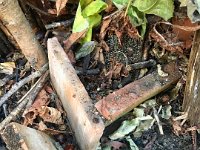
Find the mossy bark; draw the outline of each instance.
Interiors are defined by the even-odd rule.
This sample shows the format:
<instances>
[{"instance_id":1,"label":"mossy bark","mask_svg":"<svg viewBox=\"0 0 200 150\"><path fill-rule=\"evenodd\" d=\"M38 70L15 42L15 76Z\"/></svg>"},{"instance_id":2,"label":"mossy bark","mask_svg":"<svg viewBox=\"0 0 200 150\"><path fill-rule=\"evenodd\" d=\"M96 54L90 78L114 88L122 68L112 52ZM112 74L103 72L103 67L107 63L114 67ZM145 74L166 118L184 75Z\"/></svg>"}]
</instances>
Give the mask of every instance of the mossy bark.
<instances>
[{"instance_id":1,"label":"mossy bark","mask_svg":"<svg viewBox=\"0 0 200 150\"><path fill-rule=\"evenodd\" d=\"M36 38L34 34L19 5L17 0L0 0L0 19L3 23L3 24L8 30L14 38L19 46L22 52L25 56L31 65L37 69L44 65L46 63L47 59L45 54L42 48Z\"/></svg>"}]
</instances>

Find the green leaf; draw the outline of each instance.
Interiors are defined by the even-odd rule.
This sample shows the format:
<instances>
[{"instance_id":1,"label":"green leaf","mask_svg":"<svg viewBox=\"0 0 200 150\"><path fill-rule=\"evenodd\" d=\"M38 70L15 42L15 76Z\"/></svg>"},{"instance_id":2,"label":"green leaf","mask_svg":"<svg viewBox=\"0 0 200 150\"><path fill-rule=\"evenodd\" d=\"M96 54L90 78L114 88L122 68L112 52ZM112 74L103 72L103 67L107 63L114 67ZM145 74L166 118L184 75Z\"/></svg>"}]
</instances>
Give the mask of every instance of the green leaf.
<instances>
[{"instance_id":1,"label":"green leaf","mask_svg":"<svg viewBox=\"0 0 200 150\"><path fill-rule=\"evenodd\" d=\"M147 11L153 7L159 0L141 0L143 1L139 0L135 0L133 4L133 6L137 7L139 11L143 12Z\"/></svg>"},{"instance_id":2,"label":"green leaf","mask_svg":"<svg viewBox=\"0 0 200 150\"><path fill-rule=\"evenodd\" d=\"M90 16L87 18L87 19L89 23L89 27L88 31L86 35L81 41L81 43L83 43L91 41L92 37L92 29L100 24L102 16L101 18L101 15L97 14L94 15Z\"/></svg>"},{"instance_id":3,"label":"green leaf","mask_svg":"<svg viewBox=\"0 0 200 150\"><path fill-rule=\"evenodd\" d=\"M86 17L93 15L94 15L101 12L102 10L106 9L107 5L106 3L100 0L98 0L91 2L82 12L83 16Z\"/></svg>"},{"instance_id":4,"label":"green leaf","mask_svg":"<svg viewBox=\"0 0 200 150\"><path fill-rule=\"evenodd\" d=\"M80 0L80 4L82 9L83 9L87 6L92 2L95 0Z\"/></svg>"},{"instance_id":5,"label":"green leaf","mask_svg":"<svg viewBox=\"0 0 200 150\"><path fill-rule=\"evenodd\" d=\"M130 136L127 136L126 139L129 143L130 147L131 150L139 150L138 146L136 145Z\"/></svg>"},{"instance_id":6,"label":"green leaf","mask_svg":"<svg viewBox=\"0 0 200 150\"><path fill-rule=\"evenodd\" d=\"M72 32L75 33L76 32L80 32L88 28L89 28L89 23L86 17L85 19L82 15L80 2L77 10L76 15L73 26L73 28Z\"/></svg>"},{"instance_id":7,"label":"green leaf","mask_svg":"<svg viewBox=\"0 0 200 150\"><path fill-rule=\"evenodd\" d=\"M78 50L75 54L76 61L77 60L81 58L84 57L89 54L93 51L96 45L96 42L92 41L88 41L90 42L86 42L80 49L81 50Z\"/></svg>"},{"instance_id":8,"label":"green leaf","mask_svg":"<svg viewBox=\"0 0 200 150\"><path fill-rule=\"evenodd\" d=\"M108 137L112 140L113 140L117 139L122 138L126 135L135 130L136 128L139 124L139 119L135 118L137 119L133 119L129 121L130 120L123 121L122 125L111 135Z\"/></svg>"},{"instance_id":9,"label":"green leaf","mask_svg":"<svg viewBox=\"0 0 200 150\"><path fill-rule=\"evenodd\" d=\"M133 25L133 26L138 27L138 26L142 26L142 28L140 32L140 35L143 37L146 31L146 25L147 21L146 18L145 13L139 11L136 7L132 6L130 7L129 7L128 11L128 15L130 20Z\"/></svg>"},{"instance_id":10,"label":"green leaf","mask_svg":"<svg viewBox=\"0 0 200 150\"><path fill-rule=\"evenodd\" d=\"M142 0L144 1L139 0L135 0L133 4L133 6L137 7L139 11L143 12L147 14L152 14L162 17L165 21L166 19L166 21L172 17L173 17L174 7L174 1L172 0L157 0L155 4L155 0Z\"/></svg>"},{"instance_id":11,"label":"green leaf","mask_svg":"<svg viewBox=\"0 0 200 150\"><path fill-rule=\"evenodd\" d=\"M106 3L101 0L95 0L97 1L91 0L80 0L80 2L76 13L75 20L73 26L72 32L80 32L86 29L88 29L85 37L81 40L83 44L84 43L90 41L91 41L92 37L92 31L93 27L97 26L101 21L102 16L97 13L99 13L103 10L106 9L107 5Z\"/></svg>"},{"instance_id":12,"label":"green leaf","mask_svg":"<svg viewBox=\"0 0 200 150\"><path fill-rule=\"evenodd\" d=\"M112 1L117 8L121 10L122 9L128 5L128 1L130 0L114 0Z\"/></svg>"}]
</instances>

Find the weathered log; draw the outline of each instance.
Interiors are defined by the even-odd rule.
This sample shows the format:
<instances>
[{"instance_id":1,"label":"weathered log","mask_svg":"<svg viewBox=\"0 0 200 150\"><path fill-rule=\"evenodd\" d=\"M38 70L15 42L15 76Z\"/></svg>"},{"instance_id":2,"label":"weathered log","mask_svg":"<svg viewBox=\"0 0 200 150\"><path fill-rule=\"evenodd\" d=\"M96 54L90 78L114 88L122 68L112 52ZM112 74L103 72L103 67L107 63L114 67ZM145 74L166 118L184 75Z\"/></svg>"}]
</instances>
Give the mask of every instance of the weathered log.
<instances>
[{"instance_id":1,"label":"weathered log","mask_svg":"<svg viewBox=\"0 0 200 150\"><path fill-rule=\"evenodd\" d=\"M45 54L42 48L36 38L33 32L20 7L17 0L0 0L0 19L3 24L11 34L14 38L19 46L22 52L25 56L31 65L37 68L37 69L44 65L47 61Z\"/></svg>"},{"instance_id":2,"label":"weathered log","mask_svg":"<svg viewBox=\"0 0 200 150\"><path fill-rule=\"evenodd\" d=\"M181 75L180 74L177 67L174 63L173 63L166 65L164 68L164 72L168 73L168 76L163 76L163 77L159 75L158 71L156 71L136 81L131 83L120 89L112 93L105 97L101 100L97 102L95 106L100 113L108 120L108 124L114 121L134 108L143 102L163 91L170 87L172 84L177 82Z\"/></svg>"},{"instance_id":3,"label":"weathered log","mask_svg":"<svg viewBox=\"0 0 200 150\"><path fill-rule=\"evenodd\" d=\"M3 131L2 135L1 133L3 139L6 144L6 147L10 150L61 150L57 147L62 147L51 138L46 134L40 131L24 126L14 122L12 123L8 124Z\"/></svg>"},{"instance_id":4,"label":"weathered log","mask_svg":"<svg viewBox=\"0 0 200 150\"><path fill-rule=\"evenodd\" d=\"M198 30L197 32L196 30L195 36L193 42L193 44L190 55L188 67L188 71L186 85L184 96L183 105L183 110L188 113L188 119L190 120L191 124L192 125L196 125L200 123L200 91L199 93L200 89L200 30Z\"/></svg>"},{"instance_id":5,"label":"weathered log","mask_svg":"<svg viewBox=\"0 0 200 150\"><path fill-rule=\"evenodd\" d=\"M66 54L56 38L51 38L53 39L48 39L47 46L48 48L49 66L51 80L56 91L58 95L61 100L72 128L75 134L76 139L79 145L82 150L95 150L103 133L104 128L104 124L101 118L95 113L95 109L89 96L83 85L77 76L76 72Z\"/></svg>"}]
</instances>

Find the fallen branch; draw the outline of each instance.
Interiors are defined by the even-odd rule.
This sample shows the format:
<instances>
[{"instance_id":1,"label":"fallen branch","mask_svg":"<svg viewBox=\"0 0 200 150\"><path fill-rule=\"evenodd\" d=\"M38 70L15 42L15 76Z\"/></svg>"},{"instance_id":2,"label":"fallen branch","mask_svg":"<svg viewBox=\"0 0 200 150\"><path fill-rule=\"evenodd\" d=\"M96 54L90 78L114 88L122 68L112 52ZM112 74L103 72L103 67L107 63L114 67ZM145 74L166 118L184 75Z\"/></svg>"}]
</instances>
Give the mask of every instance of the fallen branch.
<instances>
[{"instance_id":1,"label":"fallen branch","mask_svg":"<svg viewBox=\"0 0 200 150\"><path fill-rule=\"evenodd\" d=\"M0 0L0 20L1 20L3 24L14 38L17 43L19 46L22 52L25 56L31 65L35 67L38 69L44 65L47 61L46 56L42 48L36 38L31 28L29 23L26 19L26 18L21 9L19 5L17 0Z\"/></svg>"},{"instance_id":2,"label":"fallen branch","mask_svg":"<svg viewBox=\"0 0 200 150\"><path fill-rule=\"evenodd\" d=\"M18 82L14 84L10 90L0 98L0 106L6 102L10 96L11 96L19 89L24 85L29 82L33 79L41 76L48 68L48 64L45 65L39 70L33 73L27 77Z\"/></svg>"},{"instance_id":3,"label":"fallen branch","mask_svg":"<svg viewBox=\"0 0 200 150\"><path fill-rule=\"evenodd\" d=\"M31 101L32 103L33 101L47 80L48 79L49 71L48 71L39 79L38 80L33 86L20 100L21 103L3 120L0 124L0 131L17 116L26 105L27 103Z\"/></svg>"}]
</instances>

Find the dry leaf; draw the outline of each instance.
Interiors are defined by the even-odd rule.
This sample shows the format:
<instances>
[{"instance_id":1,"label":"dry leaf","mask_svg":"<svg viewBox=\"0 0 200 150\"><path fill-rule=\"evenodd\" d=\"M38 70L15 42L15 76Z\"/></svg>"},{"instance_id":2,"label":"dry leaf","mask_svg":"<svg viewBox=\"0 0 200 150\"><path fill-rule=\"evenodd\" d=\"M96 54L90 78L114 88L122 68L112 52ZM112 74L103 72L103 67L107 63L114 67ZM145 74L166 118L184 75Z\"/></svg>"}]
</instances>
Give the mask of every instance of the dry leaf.
<instances>
[{"instance_id":1,"label":"dry leaf","mask_svg":"<svg viewBox=\"0 0 200 150\"><path fill-rule=\"evenodd\" d=\"M109 24L110 24L111 20L111 18L106 18L108 19L104 19L101 27L100 34L100 38L103 40L107 32Z\"/></svg>"},{"instance_id":2,"label":"dry leaf","mask_svg":"<svg viewBox=\"0 0 200 150\"><path fill-rule=\"evenodd\" d=\"M42 106L47 106L49 103L49 97L47 93L43 88L38 94L32 106L30 107L34 108L38 108Z\"/></svg>"},{"instance_id":3,"label":"dry leaf","mask_svg":"<svg viewBox=\"0 0 200 150\"><path fill-rule=\"evenodd\" d=\"M191 48L194 34L194 31L185 31L178 28L173 28L173 32L176 34L178 39L184 42L184 47L187 49ZM196 23L192 23L189 18L173 18L172 21L173 24L176 25L184 26L189 27L194 27L199 25Z\"/></svg>"},{"instance_id":4,"label":"dry leaf","mask_svg":"<svg viewBox=\"0 0 200 150\"><path fill-rule=\"evenodd\" d=\"M24 123L22 123L26 126L30 124L31 126L33 123L33 122L36 118L38 114L38 113L37 109L31 107L30 109L24 111L23 115L24 119Z\"/></svg>"},{"instance_id":5,"label":"dry leaf","mask_svg":"<svg viewBox=\"0 0 200 150\"><path fill-rule=\"evenodd\" d=\"M15 67L15 63L13 62L3 62L5 63L0 63L0 73L11 74L12 74Z\"/></svg>"},{"instance_id":6,"label":"dry leaf","mask_svg":"<svg viewBox=\"0 0 200 150\"><path fill-rule=\"evenodd\" d=\"M85 36L86 30L82 30L84 31L73 33L72 33L68 39L62 42L64 43L64 49L66 53L72 45L80 39Z\"/></svg>"},{"instance_id":7,"label":"dry leaf","mask_svg":"<svg viewBox=\"0 0 200 150\"><path fill-rule=\"evenodd\" d=\"M56 0L56 4L57 16L60 14L61 10L65 7L68 0Z\"/></svg>"},{"instance_id":8,"label":"dry leaf","mask_svg":"<svg viewBox=\"0 0 200 150\"><path fill-rule=\"evenodd\" d=\"M61 134L66 132L64 131L65 132L61 131L55 130L47 127L44 123L43 121L40 121L38 125L38 130L42 131L47 134L52 135L56 135Z\"/></svg>"},{"instance_id":9,"label":"dry leaf","mask_svg":"<svg viewBox=\"0 0 200 150\"><path fill-rule=\"evenodd\" d=\"M38 111L39 114L38 115L46 122L57 124L62 124L64 123L62 119L61 112L54 108L45 106L42 106Z\"/></svg>"},{"instance_id":10,"label":"dry leaf","mask_svg":"<svg viewBox=\"0 0 200 150\"><path fill-rule=\"evenodd\" d=\"M181 43L177 36L175 37L166 37L167 35L170 36L173 34L168 33L164 35L164 34L159 33L157 29L155 28L160 26L163 25L168 25L166 26L171 27L177 31L177 30L187 32L185 31L189 32L193 32L196 31L200 29L200 26L188 26L172 24L169 22L159 22L155 24L152 31L150 32L150 36L163 48L169 51L178 52L182 53L183 52L184 44L182 41Z\"/></svg>"},{"instance_id":11,"label":"dry leaf","mask_svg":"<svg viewBox=\"0 0 200 150\"><path fill-rule=\"evenodd\" d=\"M38 130L43 131L47 129L47 127L44 123L43 121L40 121L38 125Z\"/></svg>"}]
</instances>

